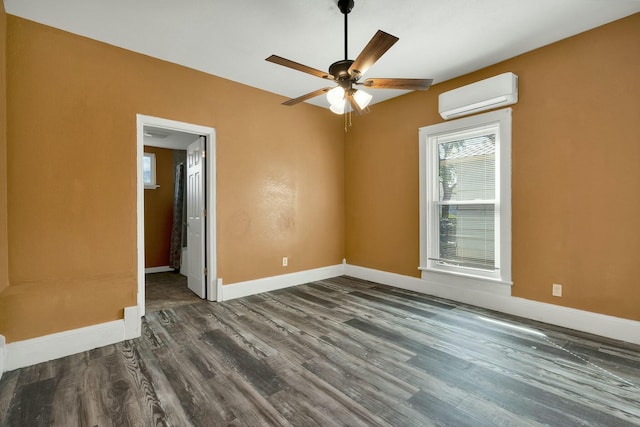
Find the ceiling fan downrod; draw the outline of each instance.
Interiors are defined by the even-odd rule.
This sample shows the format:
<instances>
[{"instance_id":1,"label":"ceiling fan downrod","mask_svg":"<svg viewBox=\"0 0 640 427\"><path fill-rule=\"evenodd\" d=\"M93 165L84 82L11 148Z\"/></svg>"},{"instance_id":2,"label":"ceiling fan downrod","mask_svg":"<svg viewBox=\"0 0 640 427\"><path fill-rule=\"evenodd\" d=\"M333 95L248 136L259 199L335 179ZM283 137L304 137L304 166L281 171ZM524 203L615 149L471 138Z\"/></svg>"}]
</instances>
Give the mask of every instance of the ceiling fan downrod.
<instances>
[{"instance_id":1,"label":"ceiling fan downrod","mask_svg":"<svg viewBox=\"0 0 640 427\"><path fill-rule=\"evenodd\" d=\"M344 47L345 55L344 57L345 61L348 60L348 15L354 6L354 0L338 0L338 6L340 10L344 15Z\"/></svg>"},{"instance_id":2,"label":"ceiling fan downrod","mask_svg":"<svg viewBox=\"0 0 640 427\"><path fill-rule=\"evenodd\" d=\"M352 77L349 70L354 60L348 60L348 15L354 6L354 0L338 0L338 5L339 9L344 15L344 49L345 53L344 60L334 62L329 68L329 73L338 84L346 90L351 89L352 85Z\"/></svg>"}]
</instances>

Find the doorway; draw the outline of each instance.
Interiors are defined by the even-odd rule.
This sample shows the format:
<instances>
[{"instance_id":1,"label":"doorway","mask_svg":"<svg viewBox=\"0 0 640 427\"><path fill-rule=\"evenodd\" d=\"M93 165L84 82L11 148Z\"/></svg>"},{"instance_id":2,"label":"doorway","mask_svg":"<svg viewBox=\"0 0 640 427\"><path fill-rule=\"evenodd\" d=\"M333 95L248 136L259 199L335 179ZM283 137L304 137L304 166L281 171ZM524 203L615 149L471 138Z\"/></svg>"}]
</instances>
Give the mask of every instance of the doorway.
<instances>
[{"instance_id":1,"label":"doorway","mask_svg":"<svg viewBox=\"0 0 640 427\"><path fill-rule=\"evenodd\" d=\"M187 258L192 257L189 263L193 268L186 272L191 276L198 272L196 276L190 278L189 288L201 297L215 302L220 294L217 277L215 213L216 213L215 182L215 129L208 127L143 115L137 115L137 207L138 287L137 302L141 317L145 314L145 237L144 196L145 186L144 177L144 145L175 150L192 150L192 155L187 162L196 163L197 168L185 177L200 184L188 184L186 198L191 197L191 209L186 218L191 228L189 235L192 240L193 250L187 250ZM198 152L193 154L193 145L197 145ZM194 189L199 193L194 196Z\"/></svg>"}]
</instances>

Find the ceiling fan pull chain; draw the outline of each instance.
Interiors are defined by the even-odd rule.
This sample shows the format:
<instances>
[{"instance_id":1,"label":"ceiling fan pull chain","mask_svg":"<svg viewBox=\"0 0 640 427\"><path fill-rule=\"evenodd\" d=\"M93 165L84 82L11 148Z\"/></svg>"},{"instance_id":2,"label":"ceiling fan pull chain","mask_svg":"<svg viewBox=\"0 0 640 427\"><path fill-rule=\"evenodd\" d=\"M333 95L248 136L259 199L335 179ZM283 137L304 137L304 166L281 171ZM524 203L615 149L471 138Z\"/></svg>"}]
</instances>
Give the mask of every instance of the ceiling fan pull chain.
<instances>
[{"instance_id":1,"label":"ceiling fan pull chain","mask_svg":"<svg viewBox=\"0 0 640 427\"><path fill-rule=\"evenodd\" d=\"M345 113L344 116L344 126L345 134L348 130L347 125L347 117L348 113Z\"/></svg>"},{"instance_id":2,"label":"ceiling fan pull chain","mask_svg":"<svg viewBox=\"0 0 640 427\"><path fill-rule=\"evenodd\" d=\"M344 127L345 133L348 132L348 128L352 126L352 122L351 120L352 116L352 112L350 109L343 114L344 118Z\"/></svg>"}]
</instances>

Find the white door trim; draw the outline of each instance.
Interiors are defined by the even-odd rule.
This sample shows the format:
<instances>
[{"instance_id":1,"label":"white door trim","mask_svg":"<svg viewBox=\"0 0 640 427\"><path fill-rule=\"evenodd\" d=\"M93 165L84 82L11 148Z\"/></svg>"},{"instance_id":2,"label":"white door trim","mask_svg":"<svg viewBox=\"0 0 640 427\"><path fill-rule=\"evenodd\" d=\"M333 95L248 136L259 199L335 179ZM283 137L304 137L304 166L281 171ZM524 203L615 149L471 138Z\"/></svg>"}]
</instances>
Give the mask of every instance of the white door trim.
<instances>
[{"instance_id":1,"label":"white door trim","mask_svg":"<svg viewBox=\"0 0 640 427\"><path fill-rule=\"evenodd\" d=\"M138 291L137 300L140 316L144 316L145 310L144 223L144 187L142 173L143 157L145 141L144 136L144 127L148 126L201 135L206 137L205 147L206 151L206 207L207 211L206 222L207 233L206 238L206 261L208 272L206 280L207 294L207 299L211 301L217 300L217 272L216 209L216 134L214 128L150 116L137 114L136 117L137 127L137 251Z\"/></svg>"}]
</instances>

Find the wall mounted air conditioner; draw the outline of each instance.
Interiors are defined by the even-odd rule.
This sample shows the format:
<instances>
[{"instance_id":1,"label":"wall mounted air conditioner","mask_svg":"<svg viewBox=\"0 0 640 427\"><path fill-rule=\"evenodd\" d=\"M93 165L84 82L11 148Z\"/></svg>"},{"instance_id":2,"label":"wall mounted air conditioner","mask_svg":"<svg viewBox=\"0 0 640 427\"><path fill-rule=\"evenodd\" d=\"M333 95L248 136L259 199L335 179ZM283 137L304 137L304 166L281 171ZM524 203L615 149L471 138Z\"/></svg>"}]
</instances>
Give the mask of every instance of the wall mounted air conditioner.
<instances>
[{"instance_id":1,"label":"wall mounted air conditioner","mask_svg":"<svg viewBox=\"0 0 640 427\"><path fill-rule=\"evenodd\" d=\"M439 113L445 119L449 119L475 113L486 110L517 103L518 99L518 76L510 72L508 72L483 80L449 91L443 93L439 95Z\"/></svg>"}]
</instances>

